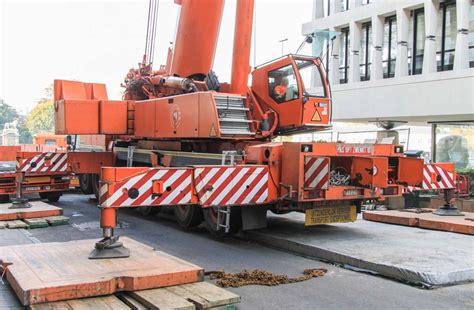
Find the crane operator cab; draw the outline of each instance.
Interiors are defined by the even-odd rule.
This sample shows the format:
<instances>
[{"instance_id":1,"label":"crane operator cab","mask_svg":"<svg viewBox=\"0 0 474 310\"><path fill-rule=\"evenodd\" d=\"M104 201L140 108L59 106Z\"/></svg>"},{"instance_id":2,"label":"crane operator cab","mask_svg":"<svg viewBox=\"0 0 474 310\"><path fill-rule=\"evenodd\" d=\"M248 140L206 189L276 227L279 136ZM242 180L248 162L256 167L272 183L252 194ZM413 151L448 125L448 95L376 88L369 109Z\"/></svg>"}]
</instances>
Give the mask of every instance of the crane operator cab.
<instances>
[{"instance_id":1,"label":"crane operator cab","mask_svg":"<svg viewBox=\"0 0 474 310\"><path fill-rule=\"evenodd\" d=\"M331 96L325 70L320 58L308 56L292 55L287 55L257 67L252 74L252 89L258 101L278 114L277 134L291 134L308 131L317 131L326 129L330 126L331 118Z\"/></svg>"}]
</instances>

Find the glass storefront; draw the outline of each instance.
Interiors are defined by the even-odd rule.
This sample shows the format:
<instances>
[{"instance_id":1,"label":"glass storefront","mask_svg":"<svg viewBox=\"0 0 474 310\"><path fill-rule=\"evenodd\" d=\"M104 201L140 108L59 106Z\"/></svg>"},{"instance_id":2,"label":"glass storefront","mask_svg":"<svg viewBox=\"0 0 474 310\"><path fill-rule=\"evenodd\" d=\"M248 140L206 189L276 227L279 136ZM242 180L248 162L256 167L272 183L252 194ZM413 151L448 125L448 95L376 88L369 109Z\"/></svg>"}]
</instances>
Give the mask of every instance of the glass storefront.
<instances>
[{"instance_id":1,"label":"glass storefront","mask_svg":"<svg viewBox=\"0 0 474 310\"><path fill-rule=\"evenodd\" d=\"M457 172L474 172L474 122L469 123L459 123L439 124L435 124L435 162L454 162Z\"/></svg>"}]
</instances>

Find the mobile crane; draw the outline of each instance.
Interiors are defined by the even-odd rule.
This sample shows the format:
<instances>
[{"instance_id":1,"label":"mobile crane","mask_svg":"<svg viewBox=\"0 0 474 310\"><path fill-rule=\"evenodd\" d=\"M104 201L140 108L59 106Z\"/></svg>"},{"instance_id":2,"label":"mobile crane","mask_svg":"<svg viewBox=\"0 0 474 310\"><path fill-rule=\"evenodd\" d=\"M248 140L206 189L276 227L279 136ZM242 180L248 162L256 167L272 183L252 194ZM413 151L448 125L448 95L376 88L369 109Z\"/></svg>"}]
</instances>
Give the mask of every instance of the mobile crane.
<instances>
[{"instance_id":1,"label":"mobile crane","mask_svg":"<svg viewBox=\"0 0 474 310\"><path fill-rule=\"evenodd\" d=\"M306 213L306 225L354 221L363 201L382 200L386 197L401 195L405 186L422 186L424 160L404 156L403 145L324 143L272 143L275 136L324 130L330 127L332 107L331 92L321 60L317 57L290 54L257 66L252 72L252 84L248 87L249 63L254 4L254 0L238 0L237 4L232 62L231 84L219 82L212 68L224 4L224 0L174 0L181 8L174 50L169 50L166 65L156 70L152 69L153 45L147 40L144 58L138 69L131 69L126 76L124 100L108 100L105 84L60 80L54 82L56 134L77 135L105 134L111 142L106 152L68 152L69 169L78 174L100 174L99 201L103 239L98 242L90 258L126 257L130 254L114 234L117 209L125 207L141 207L152 213L164 206L172 206L178 223L185 228L192 228L204 221L210 232L216 236L230 235L238 231L265 227L267 210L280 214L294 211ZM153 38L157 4L152 0L150 4L148 38Z\"/></svg>"}]
</instances>

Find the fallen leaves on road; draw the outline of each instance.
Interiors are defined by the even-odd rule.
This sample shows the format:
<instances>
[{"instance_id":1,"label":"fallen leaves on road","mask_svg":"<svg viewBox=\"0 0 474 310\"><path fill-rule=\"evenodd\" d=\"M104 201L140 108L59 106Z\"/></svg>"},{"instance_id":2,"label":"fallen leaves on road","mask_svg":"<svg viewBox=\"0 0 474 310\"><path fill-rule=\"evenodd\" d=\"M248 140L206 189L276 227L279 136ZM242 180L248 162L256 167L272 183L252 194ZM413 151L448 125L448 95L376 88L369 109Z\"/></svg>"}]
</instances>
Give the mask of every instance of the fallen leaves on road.
<instances>
[{"instance_id":1,"label":"fallen leaves on road","mask_svg":"<svg viewBox=\"0 0 474 310\"><path fill-rule=\"evenodd\" d=\"M243 270L238 273L227 273L223 271L215 271L209 272L210 280L217 279L216 285L220 287L239 287L249 285L257 285L274 286L283 284L287 284L306 281L312 278L324 276L327 272L327 269L305 269L302 276L294 278L291 278L286 275L273 274L273 273L266 271L257 269L253 270Z\"/></svg>"}]
</instances>

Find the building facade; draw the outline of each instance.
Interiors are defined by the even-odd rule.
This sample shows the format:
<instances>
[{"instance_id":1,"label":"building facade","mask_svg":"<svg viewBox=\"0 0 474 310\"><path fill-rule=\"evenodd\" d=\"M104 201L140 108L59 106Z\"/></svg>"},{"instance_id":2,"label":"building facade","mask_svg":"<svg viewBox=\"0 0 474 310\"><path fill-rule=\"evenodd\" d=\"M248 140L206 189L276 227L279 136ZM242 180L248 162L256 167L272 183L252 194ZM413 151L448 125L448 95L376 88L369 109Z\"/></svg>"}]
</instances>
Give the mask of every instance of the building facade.
<instances>
[{"instance_id":1,"label":"building facade","mask_svg":"<svg viewBox=\"0 0 474 310\"><path fill-rule=\"evenodd\" d=\"M474 121L474 4L472 0L397 0L313 0L313 20L304 24L302 30L304 35L313 35L313 50L316 55L321 55L330 80L334 102L333 117L336 121L362 122L380 120L406 121L418 124L430 122L461 121Z\"/></svg>"}]
</instances>

